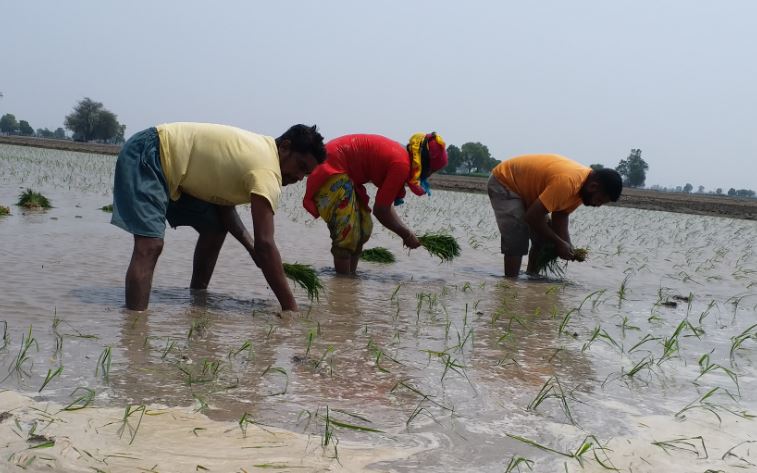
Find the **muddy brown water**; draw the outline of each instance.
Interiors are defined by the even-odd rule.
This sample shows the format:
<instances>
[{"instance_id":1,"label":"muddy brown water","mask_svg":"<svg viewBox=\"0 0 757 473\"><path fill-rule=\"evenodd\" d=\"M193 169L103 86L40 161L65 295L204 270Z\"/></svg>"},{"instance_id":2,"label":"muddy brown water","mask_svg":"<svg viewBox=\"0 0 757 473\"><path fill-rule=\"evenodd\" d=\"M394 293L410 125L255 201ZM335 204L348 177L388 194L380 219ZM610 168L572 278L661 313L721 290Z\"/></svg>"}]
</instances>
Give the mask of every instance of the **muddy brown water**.
<instances>
[{"instance_id":1,"label":"muddy brown water","mask_svg":"<svg viewBox=\"0 0 757 473\"><path fill-rule=\"evenodd\" d=\"M0 321L7 323L7 337L0 344L0 389L19 392L42 402L70 403L72 390L84 386L97 392L90 409L134 405L193 406L216 422L236 422L246 413L261 424L312 435L317 443L327 431L325 409L339 422L378 429L380 433L330 426L338 439L377 448L419 448L412 456L373 463L376 471L504 471L511 459L521 457L534 461L534 471L601 469L594 455L624 471L698 471L757 465L753 442L757 441L757 425L743 413L757 414L757 328L757 259L753 247L757 231L755 222L617 208L579 209L570 220L575 244L591 248L588 262L569 264L565 280L503 280L497 229L486 196L439 191L428 198L410 197L399 212L416 231L441 230L452 232L464 247L461 258L444 265L420 249L410 252L377 223L369 246L387 246L399 260L391 265L361 263L358 278L342 278L332 273L326 225L309 217L300 206L304 185L287 186L276 220L276 238L284 261L314 264L325 286L320 300L310 305L303 291L294 292L304 312L292 321L281 321L273 295L239 244L227 239L208 293L192 294L188 290L195 233L189 228L169 229L155 275L150 310L140 315L123 310L123 279L131 249L131 236L108 223L110 215L98 209L109 202L114 157L0 145L0 204L12 207L12 216L0 217ZM24 187L32 187L52 199L53 210L26 213L12 204ZM651 444L699 435L710 448L708 456ZM570 454L588 436L596 437L582 462L534 447L524 439ZM29 328L36 342L17 371L14 363ZM109 346L112 358L107 381L98 367L99 357ZM47 373L61 365L64 370L38 393ZM533 405L545 383L553 387L542 404ZM676 296L692 297L671 308L660 303ZM250 225L249 209L238 207L243 220ZM562 388L570 416L556 395ZM714 388L719 388L702 402L696 401ZM735 454L722 456L742 441Z\"/></svg>"}]
</instances>

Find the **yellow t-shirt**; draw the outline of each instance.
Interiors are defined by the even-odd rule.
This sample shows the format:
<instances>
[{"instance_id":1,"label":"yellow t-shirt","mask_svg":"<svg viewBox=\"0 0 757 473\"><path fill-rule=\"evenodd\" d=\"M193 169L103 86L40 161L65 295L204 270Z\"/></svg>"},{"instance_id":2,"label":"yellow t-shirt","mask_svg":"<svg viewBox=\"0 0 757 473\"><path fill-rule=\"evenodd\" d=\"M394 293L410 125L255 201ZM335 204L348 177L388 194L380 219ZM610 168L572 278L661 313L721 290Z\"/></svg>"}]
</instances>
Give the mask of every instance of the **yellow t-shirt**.
<instances>
[{"instance_id":1,"label":"yellow t-shirt","mask_svg":"<svg viewBox=\"0 0 757 473\"><path fill-rule=\"evenodd\" d=\"M560 212L569 213L576 209L582 202L579 192L592 169L560 155L552 154L537 154L520 156L501 162L492 170L492 174L506 187L519 195L523 199L526 209L538 199L549 212Z\"/></svg>"},{"instance_id":2,"label":"yellow t-shirt","mask_svg":"<svg viewBox=\"0 0 757 473\"><path fill-rule=\"evenodd\" d=\"M274 139L231 126L212 124L180 122L157 125L160 142L161 162L171 200L177 200L183 192L202 200L219 205L237 205L250 202L250 194L256 194L266 198L275 212L281 192L282 179L277 147Z\"/></svg>"}]
</instances>

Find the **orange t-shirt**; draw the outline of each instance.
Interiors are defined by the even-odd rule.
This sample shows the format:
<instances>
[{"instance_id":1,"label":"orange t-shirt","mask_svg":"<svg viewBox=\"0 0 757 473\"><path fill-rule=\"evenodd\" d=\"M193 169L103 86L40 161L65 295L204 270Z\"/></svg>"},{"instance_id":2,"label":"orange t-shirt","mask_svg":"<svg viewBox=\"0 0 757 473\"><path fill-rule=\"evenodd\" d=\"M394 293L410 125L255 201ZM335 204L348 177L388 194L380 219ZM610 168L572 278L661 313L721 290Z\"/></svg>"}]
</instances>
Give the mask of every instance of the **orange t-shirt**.
<instances>
[{"instance_id":1,"label":"orange t-shirt","mask_svg":"<svg viewBox=\"0 0 757 473\"><path fill-rule=\"evenodd\" d=\"M499 182L520 196L528 209L538 198L549 212L560 212L569 213L576 209L582 202L579 192L585 181L591 172L590 168L560 155L552 154L537 154L516 157L502 162L493 169L492 173Z\"/></svg>"}]
</instances>

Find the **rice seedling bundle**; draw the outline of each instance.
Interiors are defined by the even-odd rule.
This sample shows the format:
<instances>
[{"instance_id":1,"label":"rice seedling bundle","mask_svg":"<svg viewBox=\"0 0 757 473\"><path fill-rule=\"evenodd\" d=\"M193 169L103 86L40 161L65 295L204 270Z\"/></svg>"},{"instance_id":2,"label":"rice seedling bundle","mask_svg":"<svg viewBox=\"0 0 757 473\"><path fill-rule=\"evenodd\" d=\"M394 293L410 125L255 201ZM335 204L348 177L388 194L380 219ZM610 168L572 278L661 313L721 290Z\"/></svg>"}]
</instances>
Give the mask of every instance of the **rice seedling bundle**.
<instances>
[{"instance_id":1,"label":"rice seedling bundle","mask_svg":"<svg viewBox=\"0 0 757 473\"><path fill-rule=\"evenodd\" d=\"M456 240L450 235L442 233L426 233L418 238L422 246L433 256L437 256L443 261L450 261L460 255L460 247Z\"/></svg>"},{"instance_id":2,"label":"rice seedling bundle","mask_svg":"<svg viewBox=\"0 0 757 473\"><path fill-rule=\"evenodd\" d=\"M382 263L384 264L393 263L396 261L394 254L387 249L382 247L374 247L376 248L365 249L361 254L361 259L369 262Z\"/></svg>"},{"instance_id":3,"label":"rice seedling bundle","mask_svg":"<svg viewBox=\"0 0 757 473\"><path fill-rule=\"evenodd\" d=\"M307 291L310 301L319 299L319 292L323 287L313 267L309 265L294 263L283 263L284 272L287 278L288 278Z\"/></svg>"},{"instance_id":4,"label":"rice seedling bundle","mask_svg":"<svg viewBox=\"0 0 757 473\"><path fill-rule=\"evenodd\" d=\"M0 216L10 215L10 208L5 206L0 205Z\"/></svg>"},{"instance_id":5,"label":"rice seedling bundle","mask_svg":"<svg viewBox=\"0 0 757 473\"><path fill-rule=\"evenodd\" d=\"M555 245L551 242L547 242L537 256L535 265L535 269L538 274L547 275L552 275L559 278L563 278L565 274L566 263L564 263L559 259ZM575 261L581 262L585 261L588 256L588 249L584 248L574 248L574 255Z\"/></svg>"},{"instance_id":6,"label":"rice seedling bundle","mask_svg":"<svg viewBox=\"0 0 757 473\"><path fill-rule=\"evenodd\" d=\"M39 193L28 188L19 195L19 199L16 205L29 209L48 209L52 207L50 201L46 197Z\"/></svg>"},{"instance_id":7,"label":"rice seedling bundle","mask_svg":"<svg viewBox=\"0 0 757 473\"><path fill-rule=\"evenodd\" d=\"M112 213L113 211L113 206L114 205L110 204L102 207L99 209L105 212Z\"/></svg>"}]
</instances>

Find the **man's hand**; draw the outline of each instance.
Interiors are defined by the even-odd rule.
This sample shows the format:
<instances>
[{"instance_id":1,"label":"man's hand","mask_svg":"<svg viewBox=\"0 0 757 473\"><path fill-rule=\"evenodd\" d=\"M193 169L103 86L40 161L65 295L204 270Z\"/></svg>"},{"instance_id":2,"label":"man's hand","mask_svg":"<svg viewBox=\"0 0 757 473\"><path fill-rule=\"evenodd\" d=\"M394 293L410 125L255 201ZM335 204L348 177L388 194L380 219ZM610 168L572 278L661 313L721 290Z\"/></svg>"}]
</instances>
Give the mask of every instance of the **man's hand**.
<instances>
[{"instance_id":1,"label":"man's hand","mask_svg":"<svg viewBox=\"0 0 757 473\"><path fill-rule=\"evenodd\" d=\"M414 233L411 232L411 233L404 238L403 239L403 244L409 248L411 249L415 249L421 246L420 242Z\"/></svg>"},{"instance_id":2,"label":"man's hand","mask_svg":"<svg viewBox=\"0 0 757 473\"><path fill-rule=\"evenodd\" d=\"M563 241L556 245L557 254L561 258L572 262L575 258L573 245L567 242Z\"/></svg>"}]
</instances>

